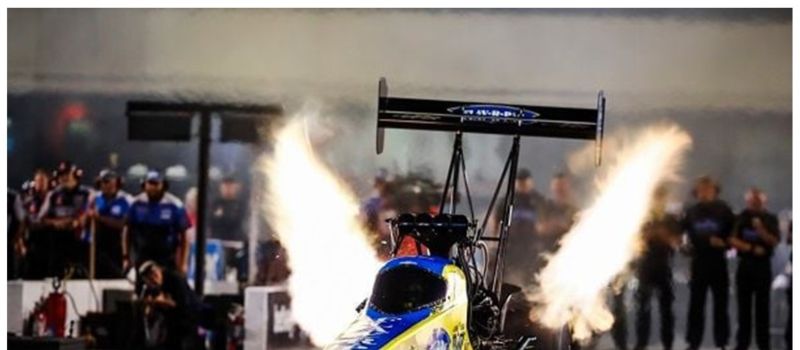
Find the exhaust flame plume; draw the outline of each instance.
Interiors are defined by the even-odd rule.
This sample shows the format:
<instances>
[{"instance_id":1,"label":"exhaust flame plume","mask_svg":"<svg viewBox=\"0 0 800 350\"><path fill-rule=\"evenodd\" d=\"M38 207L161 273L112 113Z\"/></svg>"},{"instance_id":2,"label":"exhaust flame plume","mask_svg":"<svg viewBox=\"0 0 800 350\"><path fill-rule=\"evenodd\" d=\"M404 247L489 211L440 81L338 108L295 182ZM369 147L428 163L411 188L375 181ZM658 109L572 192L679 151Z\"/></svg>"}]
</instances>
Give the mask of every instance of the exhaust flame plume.
<instances>
[{"instance_id":1,"label":"exhaust flame plume","mask_svg":"<svg viewBox=\"0 0 800 350\"><path fill-rule=\"evenodd\" d=\"M610 329L614 319L605 302L608 289L615 279L640 252L640 229L645 220L651 204L651 195L659 183L674 177L685 153L691 145L690 135L673 125L644 129L628 144L621 144L622 148L612 154L611 165L605 179L599 183L598 194L589 208L584 210L573 227L561 240L559 250L549 257L548 262L537 278L538 286L528 298L537 305L531 315L538 322L554 330L568 324L576 340L588 340L594 332L601 332Z\"/></svg>"},{"instance_id":2,"label":"exhaust flame plume","mask_svg":"<svg viewBox=\"0 0 800 350\"><path fill-rule=\"evenodd\" d=\"M260 168L264 173L268 183L264 208L272 220L271 224L287 252L289 266L292 272L288 282L288 286L292 301L292 314L303 330L307 332L315 345L321 346L332 340L354 319L356 306L369 295L373 278L379 267L379 262L358 219L358 201L343 183L316 157L306 136L302 118L295 118L277 132L274 141L274 153L261 161Z\"/></svg>"}]
</instances>

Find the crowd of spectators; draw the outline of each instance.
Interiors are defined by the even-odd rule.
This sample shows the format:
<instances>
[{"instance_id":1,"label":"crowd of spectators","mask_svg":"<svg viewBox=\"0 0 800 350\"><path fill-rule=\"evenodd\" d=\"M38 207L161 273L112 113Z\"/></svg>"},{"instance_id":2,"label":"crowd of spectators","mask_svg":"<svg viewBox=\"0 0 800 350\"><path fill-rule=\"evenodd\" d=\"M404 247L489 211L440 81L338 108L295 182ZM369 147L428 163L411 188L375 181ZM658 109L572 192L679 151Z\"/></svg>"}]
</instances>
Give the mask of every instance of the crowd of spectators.
<instances>
[{"instance_id":1,"label":"crowd of spectators","mask_svg":"<svg viewBox=\"0 0 800 350\"><path fill-rule=\"evenodd\" d=\"M92 178L89 187L80 166L63 161L52 171L36 170L20 191L8 190L8 278L41 279L46 277L115 279L124 278L130 273L136 275L136 289L155 307L193 304L184 287L196 218L196 189L185 194L185 203L169 191L169 183L162 173L151 170L140 180L140 193L133 195L123 191L123 177L108 168ZM735 349L748 349L753 337L759 350L770 350L770 298L773 279L782 272L772 271L771 256L781 237L777 216L767 209L767 194L755 187L746 190L744 196L745 209L737 214L719 197L720 189L716 180L704 175L694 182L690 197L680 211L669 210L670 187L662 185L653 194L653 203L647 220L641 229L645 249L631 269L637 282L633 297L636 335L633 349L644 349L649 342L651 327L651 299L655 298L659 311L660 337L664 350L673 349L676 319L673 309L675 294L673 261L676 254L685 254L690 260L686 340L689 350L699 349L703 339L707 293L711 293L713 344L720 349L728 347L732 332L728 304L732 284L737 308ZM543 257L557 249L561 237L568 232L579 212L569 173L557 173L550 180L549 197L539 192L530 171L521 168L515 182L515 200L504 274L505 282L521 286L533 285L533 278L546 262ZM377 255L384 259L390 258L393 244L386 220L402 212L437 213L442 186L419 174L391 175L383 169L374 179L372 193L364 200L361 212L364 225L370 233ZM248 281L248 236L246 227L248 208L241 181L231 176L221 180L209 204L207 217L210 236L224 243L226 268L235 271L236 281ZM257 283L282 282L289 274L285 253L277 241L267 243L258 262ZM613 299L614 311L618 317L612 333L618 349L628 349L623 288ZM165 301L163 295L151 291L164 282L182 298ZM734 282L730 280L727 266L733 255L738 261ZM537 327L527 322L510 322L509 327ZM509 311L526 313L529 309L524 303ZM500 214L492 211L489 222L496 226ZM787 327L786 342L791 347L791 330ZM785 240L791 245L790 224Z\"/></svg>"}]
</instances>

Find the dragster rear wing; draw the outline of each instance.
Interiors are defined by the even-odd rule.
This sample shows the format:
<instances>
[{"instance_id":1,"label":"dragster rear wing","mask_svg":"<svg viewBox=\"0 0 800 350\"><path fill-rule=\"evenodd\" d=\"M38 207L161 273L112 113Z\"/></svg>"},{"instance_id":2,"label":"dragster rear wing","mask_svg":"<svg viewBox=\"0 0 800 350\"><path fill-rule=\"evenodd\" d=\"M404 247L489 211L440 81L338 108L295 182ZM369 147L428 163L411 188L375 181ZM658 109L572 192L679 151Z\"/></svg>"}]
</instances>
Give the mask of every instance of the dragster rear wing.
<instances>
[{"instance_id":1,"label":"dragster rear wing","mask_svg":"<svg viewBox=\"0 0 800 350\"><path fill-rule=\"evenodd\" d=\"M573 108L475 102L435 100L397 97L389 97L386 79L381 77L379 84L376 149L378 155L383 151L384 129L410 129L529 136L592 140L596 141L596 160L599 165L601 154L605 108L605 98L602 90L598 94L596 108Z\"/></svg>"}]
</instances>

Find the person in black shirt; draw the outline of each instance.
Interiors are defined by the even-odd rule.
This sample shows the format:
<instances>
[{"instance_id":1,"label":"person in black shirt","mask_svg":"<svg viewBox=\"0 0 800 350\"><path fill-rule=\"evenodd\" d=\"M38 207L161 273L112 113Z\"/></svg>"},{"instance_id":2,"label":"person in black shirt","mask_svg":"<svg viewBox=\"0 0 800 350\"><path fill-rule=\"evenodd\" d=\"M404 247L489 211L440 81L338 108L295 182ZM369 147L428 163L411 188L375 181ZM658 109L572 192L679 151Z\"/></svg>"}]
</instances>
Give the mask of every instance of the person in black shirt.
<instances>
[{"instance_id":1,"label":"person in black shirt","mask_svg":"<svg viewBox=\"0 0 800 350\"><path fill-rule=\"evenodd\" d=\"M246 267L246 246L247 239L244 229L244 224L247 214L247 207L245 202L241 197L241 183L232 177L224 177L219 186L219 195L211 202L210 219L211 237L222 240L225 248L224 256L226 269L236 270L238 280L243 281L247 280Z\"/></svg>"},{"instance_id":2,"label":"person in black shirt","mask_svg":"<svg viewBox=\"0 0 800 350\"><path fill-rule=\"evenodd\" d=\"M17 253L19 249L15 249L22 227L22 223L24 218L24 212L20 195L15 191L9 188L7 191L7 245L7 280L17 279L19 271L19 257Z\"/></svg>"},{"instance_id":3,"label":"person in black shirt","mask_svg":"<svg viewBox=\"0 0 800 350\"><path fill-rule=\"evenodd\" d=\"M48 251L47 277L55 276L63 277L69 268L73 268L73 277L84 277L87 273L88 246L82 238L86 213L92 190L78 183L83 174L82 170L70 162L61 162L55 173L60 184L48 194L37 216L37 221L47 229Z\"/></svg>"},{"instance_id":4,"label":"person in black shirt","mask_svg":"<svg viewBox=\"0 0 800 350\"><path fill-rule=\"evenodd\" d=\"M785 274L788 275L787 302L789 311L787 317L786 325L784 334L785 348L788 349L792 349L792 331L793 333L792 324L792 293L793 289L792 276L792 263L793 257L790 249L789 261L786 268ZM791 249L792 243L792 234L793 222L791 219L789 222L786 243Z\"/></svg>"},{"instance_id":5,"label":"person in black shirt","mask_svg":"<svg viewBox=\"0 0 800 350\"><path fill-rule=\"evenodd\" d=\"M37 169L34 174L33 180L26 182L23 186L21 196L22 207L24 214L20 228L17 232L15 248L19 256L23 257L22 275L24 279L41 279L47 276L49 240L48 230L38 220L38 214L45 201L50 190L51 183L50 174L42 169Z\"/></svg>"},{"instance_id":6,"label":"person in black shirt","mask_svg":"<svg viewBox=\"0 0 800 350\"><path fill-rule=\"evenodd\" d=\"M728 204L718 198L719 187L714 180L706 175L697 180L693 192L696 202L685 210L682 224L692 248L691 259L690 297L686 338L689 348L693 350L699 348L703 338L705 318L705 308L706 294L710 288L713 298L714 332L714 340L717 347L723 348L727 345L730 334L728 307L729 279L725 253L729 247L727 241L733 228L735 218Z\"/></svg>"},{"instance_id":7,"label":"person in black shirt","mask_svg":"<svg viewBox=\"0 0 800 350\"><path fill-rule=\"evenodd\" d=\"M524 168L519 170L515 182L514 207L512 213L506 248L503 277L505 282L521 287L531 285L535 274L543 265L542 253L546 252L551 242L540 240L537 233L537 221L546 202L545 197L535 190L535 183L529 170ZM504 214L496 209L493 216L493 222L498 223ZM503 203L505 199L501 198L499 203ZM494 226L500 229L497 223ZM499 204L497 208L502 208Z\"/></svg>"},{"instance_id":8,"label":"person in black shirt","mask_svg":"<svg viewBox=\"0 0 800 350\"><path fill-rule=\"evenodd\" d=\"M659 306L662 344L665 350L672 349L674 334L674 315L672 309L674 298L672 278L672 259L674 252L680 243L681 227L679 217L666 212L668 193L667 189L663 185L658 187L654 193L649 219L642 227L642 232L645 248L643 255L637 262L635 271L639 282L638 287L635 293L637 341L634 350L644 349L649 342L651 319L651 298L656 291Z\"/></svg>"},{"instance_id":9,"label":"person in black shirt","mask_svg":"<svg viewBox=\"0 0 800 350\"><path fill-rule=\"evenodd\" d=\"M524 197L526 206L527 215L514 217L527 220L512 221L511 231L514 231L517 224L530 225L531 220L534 224L531 235L534 240L529 246L519 248L529 250L527 258L522 251L514 254L524 257L517 264L529 264L526 284L519 287L530 287L532 278L544 267L544 254L553 253L557 250L558 242L573 224L578 209L573 202L571 177L566 173L560 172L553 175L550 182L550 198L542 198L534 191ZM532 314L530 302L524 303L512 299L515 303L510 304L509 310L515 309L519 314L523 314L527 311L529 318L520 320L508 320L506 328L515 328L506 334L515 337L519 336L532 335L536 337L538 346L542 348L555 348L562 341L560 332L551 330L535 322L531 324L530 319L536 319L538 315ZM532 188L533 182L527 178L530 173L522 173L525 183L518 184L519 189ZM509 238L509 250L516 249L510 247L514 244ZM533 329L532 333L526 332L526 328Z\"/></svg>"},{"instance_id":10,"label":"person in black shirt","mask_svg":"<svg viewBox=\"0 0 800 350\"><path fill-rule=\"evenodd\" d=\"M730 241L732 246L736 249L740 260L736 276L736 283L739 326L737 332L737 350L743 350L749 347L751 339L753 302L755 302L755 329L757 346L761 350L770 350L770 336L769 332L770 322L770 292L772 275L771 266L771 258L775 245L779 244L778 220L776 216L766 210L765 205L767 198L763 192L756 188L751 188L745 195L747 206L739 215Z\"/></svg>"},{"instance_id":11,"label":"person in black shirt","mask_svg":"<svg viewBox=\"0 0 800 350\"><path fill-rule=\"evenodd\" d=\"M226 177L221 182L219 188L219 196L212 201L210 211L211 215L210 224L212 237L222 240L241 242L245 240L243 229L243 224L246 214L246 208L245 204L240 197L241 185L237 180L231 177Z\"/></svg>"},{"instance_id":12,"label":"person in black shirt","mask_svg":"<svg viewBox=\"0 0 800 350\"><path fill-rule=\"evenodd\" d=\"M555 252L559 241L573 225L577 210L572 198L572 187L570 177L565 173L556 173L552 178L550 184L551 198L548 198L539 215L536 225L536 231L538 235L538 240L542 246L543 250L549 253Z\"/></svg>"},{"instance_id":13,"label":"person in black shirt","mask_svg":"<svg viewBox=\"0 0 800 350\"><path fill-rule=\"evenodd\" d=\"M536 272L541 268L543 260L541 255L546 252L547 244L539 240L537 232L537 220L546 202L545 197L535 190L535 183L528 169L520 169L515 180L514 206L511 217L503 269L503 282L515 287L526 288L533 285ZM511 300L508 305L504 335L511 338L533 335L529 332L534 331L541 338L543 333L532 323L529 316L532 305L518 292ZM492 215L493 226L500 230L499 223L503 215L502 205L498 205ZM501 198L499 203L504 203L505 198ZM504 288L509 291L515 288Z\"/></svg>"},{"instance_id":14,"label":"person in black shirt","mask_svg":"<svg viewBox=\"0 0 800 350\"><path fill-rule=\"evenodd\" d=\"M197 327L200 323L200 317L202 310L202 304L187 284L186 279L175 271L164 268L151 260L143 263L139 266L138 273L144 283L144 287L141 293L141 300L144 305L145 324L150 334L161 334L153 339L146 339L151 347L161 349L193 349L198 348ZM165 329L166 334L157 332Z\"/></svg>"}]
</instances>

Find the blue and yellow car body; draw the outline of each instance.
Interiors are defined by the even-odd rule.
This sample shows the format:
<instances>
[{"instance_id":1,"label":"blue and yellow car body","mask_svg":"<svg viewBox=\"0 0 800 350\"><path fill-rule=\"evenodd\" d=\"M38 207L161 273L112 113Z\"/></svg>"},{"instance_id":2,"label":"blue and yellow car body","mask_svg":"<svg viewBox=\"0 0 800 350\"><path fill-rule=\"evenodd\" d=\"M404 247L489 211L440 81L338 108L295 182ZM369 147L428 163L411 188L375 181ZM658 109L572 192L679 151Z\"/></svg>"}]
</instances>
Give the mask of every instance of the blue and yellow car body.
<instances>
[{"instance_id":1,"label":"blue and yellow car body","mask_svg":"<svg viewBox=\"0 0 800 350\"><path fill-rule=\"evenodd\" d=\"M387 262L378 273L372 294L354 322L331 343L325 349L410 349L423 350L472 349L467 329L468 310L467 287L464 272L449 259L433 256L406 256L395 258Z\"/></svg>"}]
</instances>

